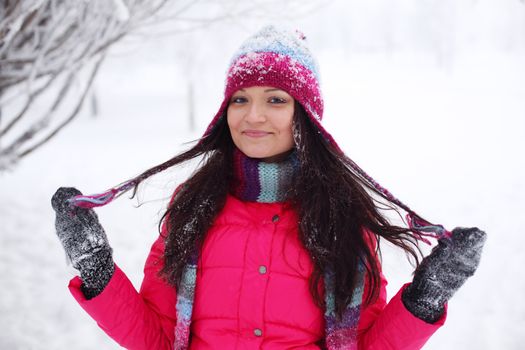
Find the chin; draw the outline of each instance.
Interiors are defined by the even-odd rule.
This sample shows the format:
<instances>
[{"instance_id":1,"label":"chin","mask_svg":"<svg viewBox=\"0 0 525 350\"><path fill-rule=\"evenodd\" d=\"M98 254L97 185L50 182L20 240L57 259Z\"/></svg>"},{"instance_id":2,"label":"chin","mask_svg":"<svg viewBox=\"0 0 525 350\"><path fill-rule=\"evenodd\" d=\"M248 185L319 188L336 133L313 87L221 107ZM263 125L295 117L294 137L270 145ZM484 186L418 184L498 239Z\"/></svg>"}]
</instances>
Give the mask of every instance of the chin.
<instances>
[{"instance_id":1,"label":"chin","mask_svg":"<svg viewBox=\"0 0 525 350\"><path fill-rule=\"evenodd\" d=\"M245 155L251 158L259 159L264 161L271 162L278 162L287 157L291 151L293 149L288 149L290 150L282 150L273 152L253 150L244 151L246 150L241 150Z\"/></svg>"},{"instance_id":2,"label":"chin","mask_svg":"<svg viewBox=\"0 0 525 350\"><path fill-rule=\"evenodd\" d=\"M272 157L273 155L273 153L263 151L251 150L241 150L245 155L251 158L265 158Z\"/></svg>"}]
</instances>

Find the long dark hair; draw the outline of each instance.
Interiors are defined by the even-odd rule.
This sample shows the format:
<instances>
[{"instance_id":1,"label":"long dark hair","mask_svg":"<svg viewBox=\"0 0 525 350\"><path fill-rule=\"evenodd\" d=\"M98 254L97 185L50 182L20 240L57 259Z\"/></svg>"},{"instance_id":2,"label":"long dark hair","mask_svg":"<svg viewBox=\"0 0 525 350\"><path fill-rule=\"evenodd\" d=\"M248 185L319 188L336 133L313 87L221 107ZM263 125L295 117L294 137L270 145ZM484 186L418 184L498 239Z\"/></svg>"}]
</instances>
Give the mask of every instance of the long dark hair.
<instances>
[{"instance_id":1,"label":"long dark hair","mask_svg":"<svg viewBox=\"0 0 525 350\"><path fill-rule=\"evenodd\" d=\"M364 176L354 169L353 162L320 134L300 104L296 102L293 123L293 133L300 165L298 172L289 193L290 203L298 214L300 239L312 259L314 269L309 281L311 295L319 307L325 306L320 294L319 285L324 272L328 269L334 272L336 314L340 317L351 300L358 281L359 265L366 267L369 288L364 303L369 303L376 299L380 289L380 242L382 238L401 248L419 264L420 251L415 237L409 229L393 225L380 211L386 207L399 213L399 204L393 203ZM143 173L139 178L143 178L183 162L202 156L201 165L175 193L159 224L159 230L162 234L162 225L166 225L164 265L160 273L168 282L178 287L184 267L200 250L210 226L224 205L232 177L232 151L234 146L224 114L210 133L189 150ZM373 237L367 237L366 232L371 232ZM137 192L137 182L133 195Z\"/></svg>"}]
</instances>

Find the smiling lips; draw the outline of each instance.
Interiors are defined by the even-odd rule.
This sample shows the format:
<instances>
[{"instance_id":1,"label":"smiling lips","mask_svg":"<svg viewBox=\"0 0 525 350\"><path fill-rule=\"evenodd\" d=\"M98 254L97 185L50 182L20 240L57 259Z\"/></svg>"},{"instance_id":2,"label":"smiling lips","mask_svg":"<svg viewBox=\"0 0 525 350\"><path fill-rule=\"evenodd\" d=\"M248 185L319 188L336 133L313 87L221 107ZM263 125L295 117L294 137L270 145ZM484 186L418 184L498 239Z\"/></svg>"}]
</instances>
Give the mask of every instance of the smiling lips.
<instances>
[{"instance_id":1,"label":"smiling lips","mask_svg":"<svg viewBox=\"0 0 525 350\"><path fill-rule=\"evenodd\" d=\"M272 133L260 130L245 130L241 133L244 135L249 137L258 138L264 137L269 135Z\"/></svg>"}]
</instances>

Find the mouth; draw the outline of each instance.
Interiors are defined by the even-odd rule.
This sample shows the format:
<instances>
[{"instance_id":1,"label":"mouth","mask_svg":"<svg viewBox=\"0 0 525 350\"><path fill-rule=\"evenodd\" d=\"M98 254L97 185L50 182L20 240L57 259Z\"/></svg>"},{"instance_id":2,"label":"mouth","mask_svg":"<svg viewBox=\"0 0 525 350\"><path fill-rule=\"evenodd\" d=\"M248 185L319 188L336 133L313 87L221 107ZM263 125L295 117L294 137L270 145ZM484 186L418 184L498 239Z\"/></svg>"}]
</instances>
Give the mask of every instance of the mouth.
<instances>
[{"instance_id":1,"label":"mouth","mask_svg":"<svg viewBox=\"0 0 525 350\"><path fill-rule=\"evenodd\" d=\"M271 135L271 132L269 132L258 130L245 130L241 132L243 133L242 134L249 137L259 138Z\"/></svg>"}]
</instances>

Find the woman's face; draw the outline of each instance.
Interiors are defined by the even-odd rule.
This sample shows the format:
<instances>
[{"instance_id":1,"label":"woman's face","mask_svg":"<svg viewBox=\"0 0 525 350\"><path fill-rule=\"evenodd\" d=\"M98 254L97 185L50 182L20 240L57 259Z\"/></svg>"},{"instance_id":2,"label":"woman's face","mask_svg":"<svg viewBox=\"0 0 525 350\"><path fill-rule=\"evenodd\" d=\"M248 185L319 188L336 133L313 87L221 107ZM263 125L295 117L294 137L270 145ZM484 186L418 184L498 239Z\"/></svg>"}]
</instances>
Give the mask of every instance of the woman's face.
<instances>
[{"instance_id":1,"label":"woman's face","mask_svg":"<svg viewBox=\"0 0 525 350\"><path fill-rule=\"evenodd\" d=\"M257 87L239 89L231 97L227 111L227 121L234 144L247 156L253 158L259 158L265 161L275 161L292 149L294 145L292 126L294 111L294 99L285 91L271 87Z\"/></svg>"}]
</instances>

